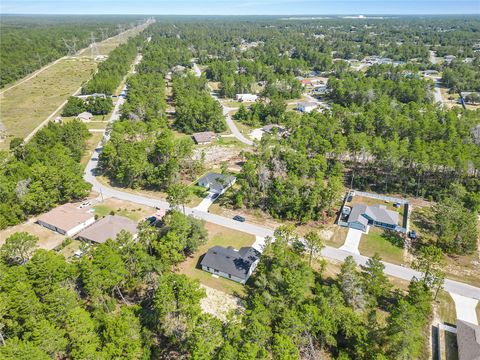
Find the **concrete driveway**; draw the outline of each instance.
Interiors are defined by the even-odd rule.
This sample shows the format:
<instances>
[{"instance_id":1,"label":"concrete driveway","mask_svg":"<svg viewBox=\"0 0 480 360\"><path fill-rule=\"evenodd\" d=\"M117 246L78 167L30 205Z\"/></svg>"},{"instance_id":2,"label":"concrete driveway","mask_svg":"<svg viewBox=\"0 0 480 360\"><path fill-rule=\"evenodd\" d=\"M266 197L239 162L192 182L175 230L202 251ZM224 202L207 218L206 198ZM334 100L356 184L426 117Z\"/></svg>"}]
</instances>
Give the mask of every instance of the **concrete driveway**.
<instances>
[{"instance_id":1,"label":"concrete driveway","mask_svg":"<svg viewBox=\"0 0 480 360\"><path fill-rule=\"evenodd\" d=\"M213 191L209 191L208 194L201 202L198 206L193 209L206 212L208 212L209 207L213 204L213 203L220 195L221 194Z\"/></svg>"},{"instance_id":2,"label":"concrete driveway","mask_svg":"<svg viewBox=\"0 0 480 360\"><path fill-rule=\"evenodd\" d=\"M358 248L361 238L363 231L351 228L349 228L344 245L342 245L339 249L351 252L356 254L360 254Z\"/></svg>"},{"instance_id":3,"label":"concrete driveway","mask_svg":"<svg viewBox=\"0 0 480 360\"><path fill-rule=\"evenodd\" d=\"M478 325L478 321L476 311L476 307L478 303L478 300L470 298L457 294L450 292L450 294L455 303L457 319L469 322Z\"/></svg>"}]
</instances>

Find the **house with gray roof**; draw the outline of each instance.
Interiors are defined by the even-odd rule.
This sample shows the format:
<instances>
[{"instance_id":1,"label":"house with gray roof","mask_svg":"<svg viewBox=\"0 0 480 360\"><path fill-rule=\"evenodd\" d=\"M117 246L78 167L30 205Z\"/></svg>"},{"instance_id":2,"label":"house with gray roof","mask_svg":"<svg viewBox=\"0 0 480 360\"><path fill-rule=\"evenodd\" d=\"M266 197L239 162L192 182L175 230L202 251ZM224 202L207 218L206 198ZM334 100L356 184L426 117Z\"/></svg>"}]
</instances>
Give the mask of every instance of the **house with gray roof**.
<instances>
[{"instance_id":1,"label":"house with gray roof","mask_svg":"<svg viewBox=\"0 0 480 360\"><path fill-rule=\"evenodd\" d=\"M215 247L210 248L203 258L200 264L203 270L211 273L240 283L245 284L257 266L260 258L260 252L251 247L241 247L238 251L231 247L213 246Z\"/></svg>"},{"instance_id":2,"label":"house with gray roof","mask_svg":"<svg viewBox=\"0 0 480 360\"><path fill-rule=\"evenodd\" d=\"M118 234L123 230L130 232L135 239L137 232L137 223L134 221L125 217L116 215L108 215L99 220L77 234L77 239L94 243L105 243L109 239L115 240Z\"/></svg>"},{"instance_id":3,"label":"house with gray roof","mask_svg":"<svg viewBox=\"0 0 480 360\"><path fill-rule=\"evenodd\" d=\"M457 320L457 332L458 358L460 360L480 360L480 326L472 323L461 320Z\"/></svg>"},{"instance_id":4,"label":"house with gray roof","mask_svg":"<svg viewBox=\"0 0 480 360\"><path fill-rule=\"evenodd\" d=\"M368 225L371 225L391 230L397 230L399 227L398 223L399 221L399 213L395 211L387 209L385 205L375 205L369 206L361 204L357 204L353 206L347 222L350 228L366 231Z\"/></svg>"},{"instance_id":5,"label":"house with gray roof","mask_svg":"<svg viewBox=\"0 0 480 360\"><path fill-rule=\"evenodd\" d=\"M206 188L210 191L223 194L227 189L235 183L237 177L216 173L210 172L205 175L198 180L198 185Z\"/></svg>"}]
</instances>

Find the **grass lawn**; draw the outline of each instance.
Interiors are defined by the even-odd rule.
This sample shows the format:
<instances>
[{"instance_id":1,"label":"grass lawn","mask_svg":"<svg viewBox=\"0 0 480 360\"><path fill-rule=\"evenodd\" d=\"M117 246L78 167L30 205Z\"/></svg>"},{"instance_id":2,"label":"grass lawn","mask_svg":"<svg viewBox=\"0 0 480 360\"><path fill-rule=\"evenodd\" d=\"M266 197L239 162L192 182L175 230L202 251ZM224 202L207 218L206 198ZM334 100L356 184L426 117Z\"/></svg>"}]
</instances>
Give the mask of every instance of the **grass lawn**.
<instances>
[{"instance_id":1,"label":"grass lawn","mask_svg":"<svg viewBox=\"0 0 480 360\"><path fill-rule=\"evenodd\" d=\"M72 257L75 252L76 251L80 249L82 242L83 241L77 240L72 240L72 242L68 245L62 249L58 251L58 253L64 255L65 258L68 259Z\"/></svg>"},{"instance_id":2,"label":"grass lawn","mask_svg":"<svg viewBox=\"0 0 480 360\"><path fill-rule=\"evenodd\" d=\"M188 201L186 205L188 207L194 207L200 204L201 201L207 196L208 192L204 187L196 185L190 185L191 193L191 194Z\"/></svg>"},{"instance_id":3,"label":"grass lawn","mask_svg":"<svg viewBox=\"0 0 480 360\"><path fill-rule=\"evenodd\" d=\"M403 248L393 244L385 236L383 230L371 226L368 234L363 234L360 243L359 248L360 254L371 257L376 253L378 253L382 259L382 260L396 264L400 264L403 263Z\"/></svg>"},{"instance_id":4,"label":"grass lawn","mask_svg":"<svg viewBox=\"0 0 480 360\"><path fill-rule=\"evenodd\" d=\"M35 77L0 95L0 118L6 129L8 137L6 142L0 143L0 147L8 147L10 140L14 137L19 137L23 138L29 134L52 113L90 77L96 66L94 62L88 59L75 59L71 60L62 60L39 74Z\"/></svg>"},{"instance_id":5,"label":"grass lawn","mask_svg":"<svg viewBox=\"0 0 480 360\"><path fill-rule=\"evenodd\" d=\"M205 226L209 234L209 239L207 243L199 248L197 252L183 262L179 267L179 272L187 275L192 278L198 279L202 284L233 295L243 296L245 294L243 285L221 277L217 278L213 277L210 273L204 271L199 268L199 262L201 257L213 246L231 246L238 249L244 246L251 246L255 241L255 236L209 223L207 222Z\"/></svg>"},{"instance_id":6,"label":"grass lawn","mask_svg":"<svg viewBox=\"0 0 480 360\"><path fill-rule=\"evenodd\" d=\"M155 209L147 206L134 203L113 198L109 198L102 203L97 205L93 207L95 214L99 217L103 217L110 214L113 211L117 215L123 216L135 221L139 221L155 213Z\"/></svg>"},{"instance_id":7,"label":"grass lawn","mask_svg":"<svg viewBox=\"0 0 480 360\"><path fill-rule=\"evenodd\" d=\"M83 169L85 168L91 156L93 151L99 143L103 136L103 133L97 132L93 132L91 137L88 138L86 144L86 148L84 153L80 161L80 163Z\"/></svg>"},{"instance_id":8,"label":"grass lawn","mask_svg":"<svg viewBox=\"0 0 480 360\"><path fill-rule=\"evenodd\" d=\"M435 306L437 307L439 316L441 321L450 324L456 324L456 313L455 304L449 293L441 289L438 294L437 300L435 302Z\"/></svg>"}]
</instances>

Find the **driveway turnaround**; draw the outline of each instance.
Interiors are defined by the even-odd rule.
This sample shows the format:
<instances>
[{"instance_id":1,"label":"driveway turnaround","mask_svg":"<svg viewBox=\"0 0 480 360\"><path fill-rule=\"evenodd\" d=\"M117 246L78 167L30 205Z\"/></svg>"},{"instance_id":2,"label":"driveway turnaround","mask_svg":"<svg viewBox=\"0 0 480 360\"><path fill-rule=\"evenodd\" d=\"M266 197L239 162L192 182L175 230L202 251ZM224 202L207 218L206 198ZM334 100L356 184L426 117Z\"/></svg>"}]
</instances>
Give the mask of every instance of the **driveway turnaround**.
<instances>
[{"instance_id":1,"label":"driveway turnaround","mask_svg":"<svg viewBox=\"0 0 480 360\"><path fill-rule=\"evenodd\" d=\"M478 300L467 297L454 293L450 292L450 294L453 299L455 303L457 319L469 322L478 325L478 321L476 312L476 308L478 304Z\"/></svg>"},{"instance_id":2,"label":"driveway turnaround","mask_svg":"<svg viewBox=\"0 0 480 360\"><path fill-rule=\"evenodd\" d=\"M358 248L363 232L362 231L357 229L349 228L348 231L344 245L342 245L339 249L351 252L356 254L360 254Z\"/></svg>"}]
</instances>

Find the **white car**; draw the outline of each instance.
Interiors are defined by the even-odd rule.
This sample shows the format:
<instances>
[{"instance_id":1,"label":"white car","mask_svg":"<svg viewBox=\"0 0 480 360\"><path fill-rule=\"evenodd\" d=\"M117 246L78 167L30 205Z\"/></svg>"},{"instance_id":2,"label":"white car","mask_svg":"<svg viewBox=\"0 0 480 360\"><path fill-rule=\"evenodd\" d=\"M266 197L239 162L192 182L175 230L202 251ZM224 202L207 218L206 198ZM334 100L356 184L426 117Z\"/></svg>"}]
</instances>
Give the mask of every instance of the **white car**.
<instances>
[{"instance_id":1,"label":"white car","mask_svg":"<svg viewBox=\"0 0 480 360\"><path fill-rule=\"evenodd\" d=\"M348 216L349 215L351 211L351 207L347 206L343 206L342 210L342 214L346 216Z\"/></svg>"}]
</instances>

